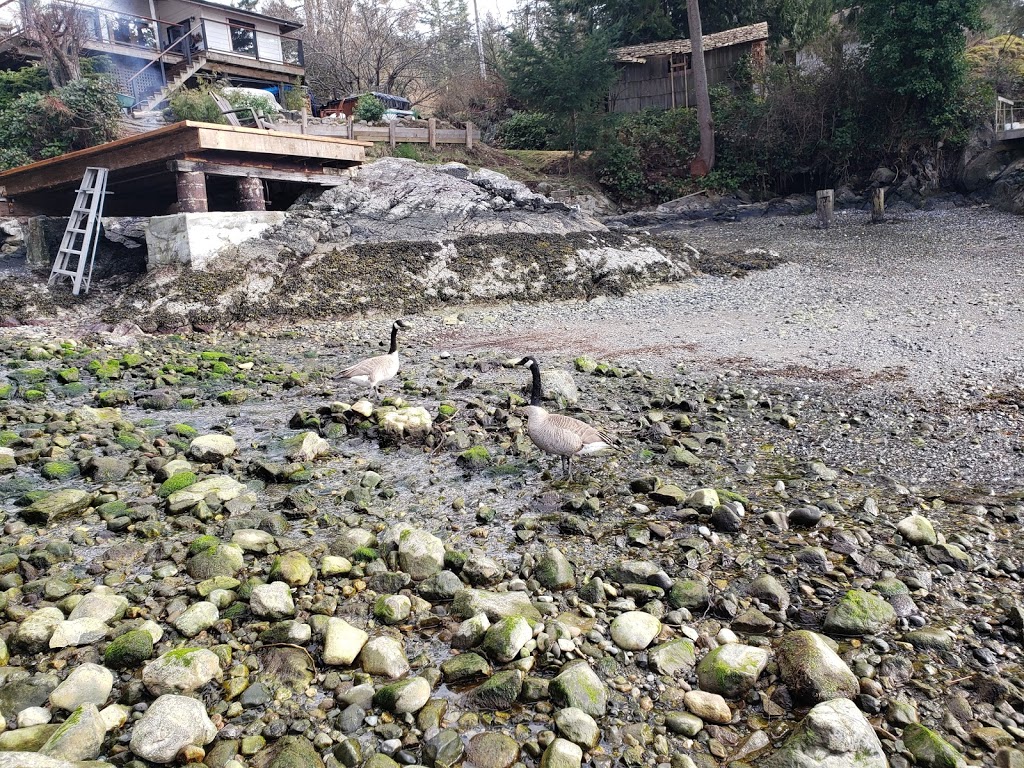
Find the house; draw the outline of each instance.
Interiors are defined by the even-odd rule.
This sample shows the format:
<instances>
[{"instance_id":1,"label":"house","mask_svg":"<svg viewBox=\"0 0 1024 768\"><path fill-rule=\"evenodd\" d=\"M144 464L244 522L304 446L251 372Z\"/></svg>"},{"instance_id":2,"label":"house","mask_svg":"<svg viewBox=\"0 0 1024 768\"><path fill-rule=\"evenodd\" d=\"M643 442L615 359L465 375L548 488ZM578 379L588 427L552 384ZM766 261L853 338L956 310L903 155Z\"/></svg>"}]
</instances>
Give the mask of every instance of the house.
<instances>
[{"instance_id":1,"label":"house","mask_svg":"<svg viewBox=\"0 0 1024 768\"><path fill-rule=\"evenodd\" d=\"M609 91L608 112L635 112L648 108L668 109L695 105L693 72L691 65L691 44L688 38L614 49L610 52L620 72L619 78ZM755 64L764 64L768 34L768 24L763 22L756 24L706 35L702 39L709 86L730 85L735 65L745 57L750 57Z\"/></svg>"},{"instance_id":2,"label":"house","mask_svg":"<svg viewBox=\"0 0 1024 768\"><path fill-rule=\"evenodd\" d=\"M302 24L232 7L208 0L99 0L97 4L76 3L64 5L68 13L77 14L76 22L83 31L82 56L105 55L113 62L118 91L133 98L140 110L154 109L177 89L202 75L226 78L236 85L263 88L293 83L304 74L302 42L294 34ZM11 64L39 59L38 44L33 40L32 3L23 2L20 20L11 32L0 38L0 62Z\"/></svg>"}]
</instances>

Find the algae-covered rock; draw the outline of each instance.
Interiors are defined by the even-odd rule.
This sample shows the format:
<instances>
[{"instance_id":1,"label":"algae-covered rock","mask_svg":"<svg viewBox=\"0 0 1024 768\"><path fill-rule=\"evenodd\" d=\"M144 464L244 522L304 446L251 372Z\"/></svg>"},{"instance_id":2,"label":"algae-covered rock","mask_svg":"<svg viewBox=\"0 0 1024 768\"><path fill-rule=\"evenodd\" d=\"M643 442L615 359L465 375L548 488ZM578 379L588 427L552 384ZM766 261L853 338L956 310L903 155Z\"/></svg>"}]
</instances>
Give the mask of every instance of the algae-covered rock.
<instances>
[{"instance_id":1,"label":"algae-covered rock","mask_svg":"<svg viewBox=\"0 0 1024 768\"><path fill-rule=\"evenodd\" d=\"M507 710L516 702L522 690L524 678L523 673L519 670L514 669L496 673L486 681L472 691L469 698L471 702L476 708L486 710Z\"/></svg>"},{"instance_id":2,"label":"algae-covered rock","mask_svg":"<svg viewBox=\"0 0 1024 768\"><path fill-rule=\"evenodd\" d=\"M23 518L28 522L40 524L45 524L58 521L64 518L82 513L88 508L92 500L92 494L78 489L62 489L49 494L34 502L22 511Z\"/></svg>"},{"instance_id":3,"label":"algae-covered rock","mask_svg":"<svg viewBox=\"0 0 1024 768\"><path fill-rule=\"evenodd\" d=\"M516 658L525 645L532 637L532 629L529 622L521 616L512 616L500 620L487 629L483 641L482 648L487 654L500 663L506 663Z\"/></svg>"},{"instance_id":4,"label":"algae-covered rock","mask_svg":"<svg viewBox=\"0 0 1024 768\"><path fill-rule=\"evenodd\" d=\"M133 668L152 657L154 646L152 635L148 631L138 629L129 631L115 639L109 644L104 652L104 665L114 669L128 669Z\"/></svg>"},{"instance_id":5,"label":"algae-covered rock","mask_svg":"<svg viewBox=\"0 0 1024 768\"><path fill-rule=\"evenodd\" d=\"M232 544L216 543L215 545L200 552L189 559L186 566L189 575L198 582L217 576L233 576L244 567L244 555L240 548Z\"/></svg>"},{"instance_id":6,"label":"algae-covered rock","mask_svg":"<svg viewBox=\"0 0 1024 768\"><path fill-rule=\"evenodd\" d=\"M485 468L491 464L492 460L491 454L485 446L477 445L469 448L460 453L456 461L457 465L464 468L472 470L477 470Z\"/></svg>"},{"instance_id":7,"label":"algae-covered rock","mask_svg":"<svg viewBox=\"0 0 1024 768\"><path fill-rule=\"evenodd\" d=\"M196 475L190 471L183 471L175 474L170 477L161 484L157 490L156 495L161 498L167 498L176 492L184 489L196 483L197 479Z\"/></svg>"},{"instance_id":8,"label":"algae-covered rock","mask_svg":"<svg viewBox=\"0 0 1024 768\"><path fill-rule=\"evenodd\" d=\"M565 664L557 676L550 681L549 692L554 702L561 707L574 707L582 710L593 717L604 716L607 707L608 699L607 687L585 661L579 660Z\"/></svg>"},{"instance_id":9,"label":"algae-covered rock","mask_svg":"<svg viewBox=\"0 0 1024 768\"><path fill-rule=\"evenodd\" d=\"M726 644L715 648L703 658L696 668L701 689L728 698L741 698L756 684L758 678L768 664L769 653L763 648L738 644Z\"/></svg>"},{"instance_id":10,"label":"algae-covered rock","mask_svg":"<svg viewBox=\"0 0 1024 768\"><path fill-rule=\"evenodd\" d=\"M924 768L964 768L967 764L963 755L941 736L932 730L918 723L910 723L903 730L903 740L906 747L915 758L915 764Z\"/></svg>"},{"instance_id":11,"label":"algae-covered rock","mask_svg":"<svg viewBox=\"0 0 1024 768\"><path fill-rule=\"evenodd\" d=\"M844 698L818 704L806 715L781 748L760 763L766 768L875 768L888 768L888 762L877 735L869 722L853 702Z\"/></svg>"},{"instance_id":12,"label":"algae-covered rock","mask_svg":"<svg viewBox=\"0 0 1024 768\"><path fill-rule=\"evenodd\" d=\"M383 686L373 695L373 702L374 706L396 714L414 713L420 710L430 698L431 686L423 677L414 677Z\"/></svg>"},{"instance_id":13,"label":"algae-covered rock","mask_svg":"<svg viewBox=\"0 0 1024 768\"><path fill-rule=\"evenodd\" d=\"M830 610L824 621L825 632L854 636L876 633L893 623L896 619L895 611L883 598L862 590L849 590L837 605Z\"/></svg>"},{"instance_id":14,"label":"algae-covered rock","mask_svg":"<svg viewBox=\"0 0 1024 768\"><path fill-rule=\"evenodd\" d=\"M858 680L847 665L819 634L803 630L788 633L780 642L776 651L780 675L794 700L801 704L814 704L839 698L855 698L860 691Z\"/></svg>"}]
</instances>

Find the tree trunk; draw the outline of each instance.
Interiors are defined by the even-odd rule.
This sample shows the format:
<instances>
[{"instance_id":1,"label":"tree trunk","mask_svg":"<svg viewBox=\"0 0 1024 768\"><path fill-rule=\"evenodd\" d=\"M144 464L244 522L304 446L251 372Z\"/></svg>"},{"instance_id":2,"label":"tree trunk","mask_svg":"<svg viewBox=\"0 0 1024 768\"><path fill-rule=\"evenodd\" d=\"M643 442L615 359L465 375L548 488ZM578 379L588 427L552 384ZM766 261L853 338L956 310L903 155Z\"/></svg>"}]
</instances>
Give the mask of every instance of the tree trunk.
<instances>
[{"instance_id":1,"label":"tree trunk","mask_svg":"<svg viewBox=\"0 0 1024 768\"><path fill-rule=\"evenodd\" d=\"M694 74L695 92L700 138L700 149L697 157L691 161L690 170L692 176L701 177L707 175L713 167L715 158L714 133L708 88L708 83L702 43L702 29L700 15L699 0L687 0L688 19L692 52L691 59Z\"/></svg>"}]
</instances>

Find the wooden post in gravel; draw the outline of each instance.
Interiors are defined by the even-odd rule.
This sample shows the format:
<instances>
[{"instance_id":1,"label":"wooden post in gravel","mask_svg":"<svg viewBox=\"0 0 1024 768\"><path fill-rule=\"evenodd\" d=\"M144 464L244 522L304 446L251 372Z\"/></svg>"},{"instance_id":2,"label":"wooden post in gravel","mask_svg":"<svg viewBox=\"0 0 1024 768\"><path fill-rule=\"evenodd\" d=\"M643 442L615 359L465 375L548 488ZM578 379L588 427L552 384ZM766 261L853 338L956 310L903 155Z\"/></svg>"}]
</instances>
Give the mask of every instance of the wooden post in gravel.
<instances>
[{"instance_id":1,"label":"wooden post in gravel","mask_svg":"<svg viewBox=\"0 0 1024 768\"><path fill-rule=\"evenodd\" d=\"M817 215L819 227L826 229L832 225L834 217L833 213L834 209L834 190L830 189L818 190L816 195L817 201Z\"/></svg>"},{"instance_id":2,"label":"wooden post in gravel","mask_svg":"<svg viewBox=\"0 0 1024 768\"><path fill-rule=\"evenodd\" d=\"M872 195L871 200L872 208L871 223L880 223L884 221L884 209L885 187L878 187L872 191Z\"/></svg>"}]
</instances>

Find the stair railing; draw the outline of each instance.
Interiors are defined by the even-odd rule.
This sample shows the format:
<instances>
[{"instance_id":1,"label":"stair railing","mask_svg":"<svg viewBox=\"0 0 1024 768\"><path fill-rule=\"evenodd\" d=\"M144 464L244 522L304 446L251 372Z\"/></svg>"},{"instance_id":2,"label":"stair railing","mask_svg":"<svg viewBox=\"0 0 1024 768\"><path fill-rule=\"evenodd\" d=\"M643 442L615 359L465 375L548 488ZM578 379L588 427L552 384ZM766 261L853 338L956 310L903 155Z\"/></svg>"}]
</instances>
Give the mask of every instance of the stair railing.
<instances>
[{"instance_id":1,"label":"stair railing","mask_svg":"<svg viewBox=\"0 0 1024 768\"><path fill-rule=\"evenodd\" d=\"M127 80L127 84L131 91L131 96L138 102L143 98L138 95L137 78L151 67L158 63L162 66L164 56L173 51L184 56L184 60L187 66L192 64L193 56L191 46L187 41L182 46L182 42L189 39L193 31L189 30L177 38L158 54L156 58L151 61ZM146 94L147 97L153 94ZM174 50L180 47L180 50ZM166 80L164 84L166 87Z\"/></svg>"}]
</instances>

